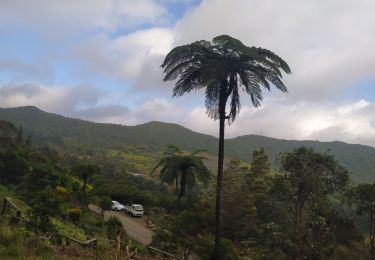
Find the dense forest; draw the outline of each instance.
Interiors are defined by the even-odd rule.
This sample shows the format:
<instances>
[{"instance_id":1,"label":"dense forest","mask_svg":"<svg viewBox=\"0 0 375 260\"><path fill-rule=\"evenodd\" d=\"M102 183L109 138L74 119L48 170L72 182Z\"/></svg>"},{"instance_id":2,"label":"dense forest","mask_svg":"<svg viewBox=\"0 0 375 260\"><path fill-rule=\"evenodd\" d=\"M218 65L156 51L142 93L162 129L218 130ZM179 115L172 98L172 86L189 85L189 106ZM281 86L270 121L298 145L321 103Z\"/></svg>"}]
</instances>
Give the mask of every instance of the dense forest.
<instances>
[{"instance_id":1,"label":"dense forest","mask_svg":"<svg viewBox=\"0 0 375 260\"><path fill-rule=\"evenodd\" d=\"M208 259L213 247L215 196L214 176L210 160L214 160L211 152L174 146L154 147L132 144L124 144L112 147L111 143L102 146L89 143L80 134L74 141L62 135L63 144L57 145L55 138L39 135L40 140L27 123L17 126L6 121L0 121L0 198L10 198L21 209L22 217L10 209L2 216L0 224L0 258L30 259L92 258L103 259L126 258L126 252L137 252L138 259L152 259L157 258L146 247L134 242L129 246L129 239L116 218L104 221L101 216L88 211L87 204L92 203L108 210L111 200L126 202L132 201L143 204L153 225L154 237L151 245L184 259ZM227 158L223 182L222 213L222 239L221 254L224 259L369 259L374 252L374 220L375 186L369 183L355 184L350 178L351 174L330 151L322 152L306 145L278 154L276 162L268 153L267 146L249 150L246 161L239 158ZM82 248L64 243L66 236L84 241L94 237L98 240L96 250ZM104 140L95 137L95 142L104 142L111 139L111 132L105 133L103 129ZM55 123L50 123L46 132L55 135L54 128ZM186 165L195 170L183 177ZM42 115L57 117L37 110ZM78 120L79 124L94 124ZM80 129L77 133L91 134ZM102 125L116 128L121 126ZM119 249L114 245L119 242Z\"/></svg>"},{"instance_id":2,"label":"dense forest","mask_svg":"<svg viewBox=\"0 0 375 260\"><path fill-rule=\"evenodd\" d=\"M186 150L206 149L208 156L208 162L212 167L216 167L217 145L217 138L195 132L178 125L160 122L152 122L135 126L126 126L111 124L102 124L69 118L54 114L45 112L35 107L0 108L0 119L11 122L17 127L22 127L25 135L30 135L34 143L40 145L48 144L59 150L82 155L94 156L100 158L121 158L117 163L123 164L127 162L133 165L127 165L127 169L141 173L149 173L150 167L144 168L144 165L152 165L161 155L163 150L169 143ZM337 160L350 171L352 181L358 183L375 182L375 175L373 171L375 167L375 148L367 146L337 142L299 141L283 140L253 135L248 135L226 140L225 150L226 158L235 158L250 163L250 153L263 147L269 157L272 169L279 169L276 160L280 153L289 152L300 146L312 147L317 152L329 152L334 155Z\"/></svg>"}]
</instances>

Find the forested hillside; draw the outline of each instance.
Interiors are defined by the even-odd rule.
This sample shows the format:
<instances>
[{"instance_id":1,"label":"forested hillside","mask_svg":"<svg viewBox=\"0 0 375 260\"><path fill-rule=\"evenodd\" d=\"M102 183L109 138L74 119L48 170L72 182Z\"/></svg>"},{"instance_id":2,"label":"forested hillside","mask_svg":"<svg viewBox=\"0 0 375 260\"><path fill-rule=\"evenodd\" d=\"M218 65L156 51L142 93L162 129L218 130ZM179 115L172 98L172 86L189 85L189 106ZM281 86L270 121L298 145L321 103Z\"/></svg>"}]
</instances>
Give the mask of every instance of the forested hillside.
<instances>
[{"instance_id":1,"label":"forested hillside","mask_svg":"<svg viewBox=\"0 0 375 260\"><path fill-rule=\"evenodd\" d=\"M25 136L30 134L34 143L42 144L50 143L58 147L64 147L65 151L77 152L90 155L101 155L111 153L127 153L127 157L139 154L147 157L142 159L157 159L167 144L173 144L186 150L205 149L212 155L216 156L217 146L217 141L215 137L194 132L179 125L160 122L152 122L134 126L125 126L113 124L103 124L90 122L82 120L69 118L54 114L45 112L35 107L0 108L0 119L9 121L22 128ZM324 152L328 151L335 155L336 159L352 173L352 181L357 182L375 182L375 149L368 146L335 142L301 141L282 140L261 136L248 135L226 140L226 159L232 157L247 161L254 150L264 147L275 167L275 158L282 152L288 152L299 146L308 146L319 152Z\"/></svg>"},{"instance_id":2,"label":"forested hillside","mask_svg":"<svg viewBox=\"0 0 375 260\"><path fill-rule=\"evenodd\" d=\"M34 122L40 121L40 128L50 129L48 133L41 130L37 146L27 133L34 129L32 120L21 127L0 119L0 206L2 213L0 220L0 259L47 259L75 259L129 259L126 254L131 252L140 257L135 259L158 259L149 247L133 242L134 238L127 235L119 218L102 219L114 200L124 203L138 203L144 206L147 216L142 216L144 223L153 233L151 246L181 257L180 259L208 259L213 247L213 234L215 198L214 176L207 167L206 158L213 163L215 158L200 151L186 151L172 145L167 147L150 147L146 142L141 145L121 140L113 148L107 133L102 132L106 142L100 139L90 142L89 137L95 138L95 125L102 131L106 128L135 129L130 127L96 124L49 114L35 109L33 113L56 120L55 124L67 121L78 131L82 125L92 125L86 131L83 142L66 127L58 143L46 136L52 136L61 129L54 131L59 126L43 125L41 118L35 118ZM227 159L223 182L222 207L222 236L221 253L224 260L257 259L302 259L301 254L306 255L306 259L364 259L375 252L369 246L372 235L366 227L375 225L370 217L374 211L363 206L373 204L374 184L351 185L347 169L338 163L332 155L315 152L311 148L300 147L280 155L280 168L272 170L264 149L258 149L252 153L248 162ZM165 137L161 128L172 132L177 129L190 133L191 138L196 134L179 126L157 123L151 123L137 127L157 127L159 132L147 130L145 136ZM87 206L93 204L105 210L92 213ZM274 139L255 136L268 148L267 142ZM82 247L85 242L94 240L93 248ZM134 173L151 173L142 177ZM280 150L287 141L275 140L281 142ZM78 241L78 245L73 245L67 241ZM229 141L240 142L240 138ZM9 207L10 200L14 205ZM125 216L120 212L117 216Z\"/></svg>"}]
</instances>

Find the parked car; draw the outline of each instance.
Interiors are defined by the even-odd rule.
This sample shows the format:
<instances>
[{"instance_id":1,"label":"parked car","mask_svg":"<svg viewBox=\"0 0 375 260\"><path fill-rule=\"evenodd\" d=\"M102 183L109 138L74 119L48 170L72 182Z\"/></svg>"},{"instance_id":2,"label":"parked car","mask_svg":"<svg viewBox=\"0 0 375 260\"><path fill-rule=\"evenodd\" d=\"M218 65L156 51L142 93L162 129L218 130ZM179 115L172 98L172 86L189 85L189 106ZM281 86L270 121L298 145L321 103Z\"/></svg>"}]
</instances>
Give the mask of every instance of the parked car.
<instances>
[{"instance_id":1,"label":"parked car","mask_svg":"<svg viewBox=\"0 0 375 260\"><path fill-rule=\"evenodd\" d=\"M117 201L112 201L112 204L111 208L112 210L121 211L125 209L125 206L120 203Z\"/></svg>"},{"instance_id":2,"label":"parked car","mask_svg":"<svg viewBox=\"0 0 375 260\"><path fill-rule=\"evenodd\" d=\"M144 213L144 210L142 205L138 204L133 204L129 205L126 205L125 207L125 211L129 214L135 217L137 216L141 217Z\"/></svg>"}]
</instances>

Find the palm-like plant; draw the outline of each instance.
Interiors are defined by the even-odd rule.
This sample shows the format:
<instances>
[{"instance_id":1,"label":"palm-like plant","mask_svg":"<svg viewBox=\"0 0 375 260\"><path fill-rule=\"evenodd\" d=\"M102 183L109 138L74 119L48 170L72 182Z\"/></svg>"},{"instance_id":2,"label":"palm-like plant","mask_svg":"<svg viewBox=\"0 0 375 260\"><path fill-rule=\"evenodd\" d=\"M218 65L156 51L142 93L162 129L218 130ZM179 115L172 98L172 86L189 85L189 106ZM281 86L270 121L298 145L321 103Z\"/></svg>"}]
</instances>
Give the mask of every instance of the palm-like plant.
<instances>
[{"instance_id":1,"label":"palm-like plant","mask_svg":"<svg viewBox=\"0 0 375 260\"><path fill-rule=\"evenodd\" d=\"M160 179L162 183L166 183L172 185L174 184L176 188L176 192L178 193L178 199L185 195L186 187L190 189L195 186L198 182L207 185L210 178L211 174L207 167L204 164L204 160L207 159L199 154L203 151L202 150L198 150L191 153L185 152L174 146L169 145L163 157L154 168L152 172L154 172L158 169L160 169L159 174Z\"/></svg>"},{"instance_id":2,"label":"palm-like plant","mask_svg":"<svg viewBox=\"0 0 375 260\"><path fill-rule=\"evenodd\" d=\"M173 96L178 97L193 90L205 88L205 104L207 109L207 113L211 118L218 119L220 128L219 133L218 168L216 194L215 233L215 245L213 255L213 259L219 259L220 239L220 216L221 186L223 170L224 150L224 135L225 119L230 123L236 119L240 109L240 89L249 94L253 105L256 107L260 106L262 99L262 86L269 90L272 85L283 92L288 92L282 81L282 71L288 74L292 72L287 63L273 52L266 49L245 46L242 42L227 35L223 35L214 38L212 42L202 40L178 47L169 52L161 66L164 70L165 75L164 80L165 81L178 79L173 90ZM227 114L227 104L229 99L230 100Z\"/></svg>"},{"instance_id":3,"label":"palm-like plant","mask_svg":"<svg viewBox=\"0 0 375 260\"><path fill-rule=\"evenodd\" d=\"M73 168L73 172L79 177L82 179L83 184L81 189L83 194L85 194L87 189L87 184L89 180L91 177L99 172L100 172L100 168L96 165L91 164L87 162L81 162Z\"/></svg>"}]
</instances>

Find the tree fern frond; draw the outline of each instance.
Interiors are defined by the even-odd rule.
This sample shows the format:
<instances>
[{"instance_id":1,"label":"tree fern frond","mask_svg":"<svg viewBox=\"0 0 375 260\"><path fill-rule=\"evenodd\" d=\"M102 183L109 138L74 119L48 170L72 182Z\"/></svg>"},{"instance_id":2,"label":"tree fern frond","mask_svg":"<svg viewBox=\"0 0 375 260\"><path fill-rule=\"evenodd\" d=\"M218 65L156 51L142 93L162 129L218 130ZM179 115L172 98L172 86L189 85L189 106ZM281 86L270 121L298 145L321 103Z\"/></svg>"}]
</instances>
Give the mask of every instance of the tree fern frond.
<instances>
[{"instance_id":1,"label":"tree fern frond","mask_svg":"<svg viewBox=\"0 0 375 260\"><path fill-rule=\"evenodd\" d=\"M209 116L210 117L215 119L218 118L218 110L219 96L220 88L217 83L217 82L213 80L214 81L209 82L206 88L205 97L205 102L206 112Z\"/></svg>"},{"instance_id":2,"label":"tree fern frond","mask_svg":"<svg viewBox=\"0 0 375 260\"><path fill-rule=\"evenodd\" d=\"M281 68L285 73L290 74L291 72L291 70L289 66L283 59L273 52L267 49L259 48L257 48L259 55L266 57L269 60L273 62L276 66Z\"/></svg>"},{"instance_id":3,"label":"tree fern frond","mask_svg":"<svg viewBox=\"0 0 375 260\"><path fill-rule=\"evenodd\" d=\"M205 103L207 115L214 119L219 119L219 104L220 88L224 86L227 90L227 96L230 100L230 110L228 115L229 123L235 120L240 110L240 102L239 87L242 86L246 93L250 95L253 104L256 108L261 105L262 98L262 87L270 90L273 85L283 92L287 92L287 88L282 81L282 72L291 73L290 67L283 59L270 50L254 47L249 47L245 45L239 40L227 35L221 35L214 38L212 42L206 41L198 41L185 45L174 48L166 57L161 66L164 70L165 75L164 80L171 80L178 79L173 90L173 96L178 97L193 90L199 89L205 87Z\"/></svg>"},{"instance_id":4,"label":"tree fern frond","mask_svg":"<svg viewBox=\"0 0 375 260\"><path fill-rule=\"evenodd\" d=\"M269 81L277 88L281 91L284 92L288 92L288 91L286 87L279 77L278 77L274 75L269 75L268 77L267 75L267 80Z\"/></svg>"},{"instance_id":5,"label":"tree fern frond","mask_svg":"<svg viewBox=\"0 0 375 260\"><path fill-rule=\"evenodd\" d=\"M236 82L231 94L231 99L229 116L230 122L233 122L236 118L239 113L241 105L240 104L240 98L238 90L237 82Z\"/></svg>"}]
</instances>

